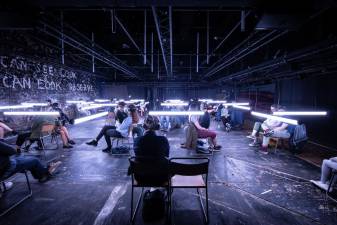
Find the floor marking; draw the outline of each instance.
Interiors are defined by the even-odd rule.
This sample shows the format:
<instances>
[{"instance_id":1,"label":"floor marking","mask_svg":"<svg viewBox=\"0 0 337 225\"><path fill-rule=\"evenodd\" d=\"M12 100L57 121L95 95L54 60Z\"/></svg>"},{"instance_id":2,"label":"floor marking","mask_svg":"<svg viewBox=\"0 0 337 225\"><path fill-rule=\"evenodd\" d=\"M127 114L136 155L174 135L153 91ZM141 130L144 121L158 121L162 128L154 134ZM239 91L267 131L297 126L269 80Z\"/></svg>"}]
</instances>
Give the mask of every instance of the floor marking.
<instances>
[{"instance_id":1,"label":"floor marking","mask_svg":"<svg viewBox=\"0 0 337 225\"><path fill-rule=\"evenodd\" d=\"M106 201L103 207L98 215L95 220L94 225L101 225L105 224L108 217L110 216L114 209L118 201L126 192L127 188L127 184L123 185L119 185L114 188L111 193L109 197Z\"/></svg>"},{"instance_id":2,"label":"floor marking","mask_svg":"<svg viewBox=\"0 0 337 225\"><path fill-rule=\"evenodd\" d=\"M272 191L270 188L269 190L262 192L261 195L263 195Z\"/></svg>"}]
</instances>

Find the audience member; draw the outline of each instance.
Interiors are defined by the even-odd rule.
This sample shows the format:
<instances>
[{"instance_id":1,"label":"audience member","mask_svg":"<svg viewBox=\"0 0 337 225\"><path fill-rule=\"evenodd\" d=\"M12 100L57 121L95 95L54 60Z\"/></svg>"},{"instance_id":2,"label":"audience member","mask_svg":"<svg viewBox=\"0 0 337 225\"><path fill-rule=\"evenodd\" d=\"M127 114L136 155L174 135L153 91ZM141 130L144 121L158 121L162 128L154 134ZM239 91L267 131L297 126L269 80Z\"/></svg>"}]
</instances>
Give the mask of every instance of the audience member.
<instances>
[{"instance_id":1,"label":"audience member","mask_svg":"<svg viewBox=\"0 0 337 225\"><path fill-rule=\"evenodd\" d=\"M116 113L115 112L117 121L119 124L123 124L121 123L125 120L124 119L128 117L128 115L125 111L125 106L126 106L125 102L119 102L118 105Z\"/></svg>"},{"instance_id":2,"label":"audience member","mask_svg":"<svg viewBox=\"0 0 337 225\"><path fill-rule=\"evenodd\" d=\"M35 157L25 156L9 157L16 154L15 148L1 141L0 142L0 177L7 177L15 173L20 172L24 170L29 170L34 178L39 180L41 182L47 181L52 174L53 174L56 169L61 163L60 161L54 163L50 163L48 166L44 166L39 159Z\"/></svg>"},{"instance_id":3,"label":"audience member","mask_svg":"<svg viewBox=\"0 0 337 225\"><path fill-rule=\"evenodd\" d=\"M310 180L310 182L311 182L318 187L326 191L327 191L329 186L329 178L330 178L333 171L337 171L337 157L333 157L333 158L323 160L323 162L321 168L321 176L320 180ZM335 183L337 181L337 177L335 177L335 179L331 182ZM329 190L329 191L333 191L331 190Z\"/></svg>"}]
</instances>

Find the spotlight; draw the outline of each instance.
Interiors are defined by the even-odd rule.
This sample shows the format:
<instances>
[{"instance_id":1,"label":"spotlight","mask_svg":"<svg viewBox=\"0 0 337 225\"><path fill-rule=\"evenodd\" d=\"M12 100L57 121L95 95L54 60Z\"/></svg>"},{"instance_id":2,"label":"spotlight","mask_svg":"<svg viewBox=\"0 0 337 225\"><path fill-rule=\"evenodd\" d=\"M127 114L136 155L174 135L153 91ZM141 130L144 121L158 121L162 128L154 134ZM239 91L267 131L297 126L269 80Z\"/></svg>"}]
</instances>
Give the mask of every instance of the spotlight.
<instances>
[{"instance_id":1,"label":"spotlight","mask_svg":"<svg viewBox=\"0 0 337 225\"><path fill-rule=\"evenodd\" d=\"M280 117L267 114L256 112L252 111L251 114L258 117L266 118L279 121L290 124L294 125L298 125L298 121L296 120Z\"/></svg>"},{"instance_id":2,"label":"spotlight","mask_svg":"<svg viewBox=\"0 0 337 225\"><path fill-rule=\"evenodd\" d=\"M160 115L175 116L188 115L186 116L195 115L202 115L205 113L202 111L151 111L150 110L149 115L153 115L160 116Z\"/></svg>"},{"instance_id":3,"label":"spotlight","mask_svg":"<svg viewBox=\"0 0 337 225\"><path fill-rule=\"evenodd\" d=\"M77 124L92 120L94 119L108 115L108 112L102 112L100 113L99 113L88 116L76 119L75 118L74 124Z\"/></svg>"}]
</instances>

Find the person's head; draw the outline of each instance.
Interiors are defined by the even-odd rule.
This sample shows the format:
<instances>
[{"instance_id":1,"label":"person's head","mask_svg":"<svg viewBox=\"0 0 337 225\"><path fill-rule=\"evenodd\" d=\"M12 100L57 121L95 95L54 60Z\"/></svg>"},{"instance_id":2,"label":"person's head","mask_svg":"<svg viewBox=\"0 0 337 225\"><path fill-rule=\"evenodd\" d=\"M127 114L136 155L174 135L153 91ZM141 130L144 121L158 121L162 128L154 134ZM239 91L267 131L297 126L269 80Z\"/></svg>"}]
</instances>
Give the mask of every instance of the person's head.
<instances>
[{"instance_id":1,"label":"person's head","mask_svg":"<svg viewBox=\"0 0 337 225\"><path fill-rule=\"evenodd\" d=\"M50 106L52 105L52 101L49 99L46 100L46 101L49 107Z\"/></svg>"},{"instance_id":2,"label":"person's head","mask_svg":"<svg viewBox=\"0 0 337 225\"><path fill-rule=\"evenodd\" d=\"M53 107L51 108L58 108L59 106L60 105L56 102L54 104L53 102L51 106Z\"/></svg>"},{"instance_id":3,"label":"person's head","mask_svg":"<svg viewBox=\"0 0 337 225\"><path fill-rule=\"evenodd\" d=\"M159 121L158 117L150 115L149 115L144 119L144 123L143 125L144 129L148 131L152 131L159 130L160 128Z\"/></svg>"},{"instance_id":4,"label":"person's head","mask_svg":"<svg viewBox=\"0 0 337 225\"><path fill-rule=\"evenodd\" d=\"M272 113L276 112L280 109L280 105L276 104L272 104L274 105L271 105L270 109Z\"/></svg>"},{"instance_id":5,"label":"person's head","mask_svg":"<svg viewBox=\"0 0 337 225\"><path fill-rule=\"evenodd\" d=\"M189 107L189 111L198 111L199 109L198 104L194 102L192 102Z\"/></svg>"},{"instance_id":6,"label":"person's head","mask_svg":"<svg viewBox=\"0 0 337 225\"><path fill-rule=\"evenodd\" d=\"M115 109L115 107L110 107L108 110L109 113L114 113Z\"/></svg>"},{"instance_id":7,"label":"person's head","mask_svg":"<svg viewBox=\"0 0 337 225\"><path fill-rule=\"evenodd\" d=\"M122 101L118 103L118 109L120 110L124 110L126 103Z\"/></svg>"}]
</instances>

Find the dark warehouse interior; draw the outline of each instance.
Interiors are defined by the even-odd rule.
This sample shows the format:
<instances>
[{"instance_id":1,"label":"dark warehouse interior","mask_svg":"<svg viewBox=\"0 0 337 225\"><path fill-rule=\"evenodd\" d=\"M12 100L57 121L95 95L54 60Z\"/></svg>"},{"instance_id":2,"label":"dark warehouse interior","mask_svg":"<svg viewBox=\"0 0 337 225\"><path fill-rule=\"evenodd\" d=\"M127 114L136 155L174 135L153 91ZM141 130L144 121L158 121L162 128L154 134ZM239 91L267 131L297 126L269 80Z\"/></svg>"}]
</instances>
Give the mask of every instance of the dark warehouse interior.
<instances>
[{"instance_id":1,"label":"dark warehouse interior","mask_svg":"<svg viewBox=\"0 0 337 225\"><path fill-rule=\"evenodd\" d=\"M0 8L0 225L83 225L164 224L187 225L207 224L216 225L329 225L337 224L337 81L337 0L162 0L1 0Z\"/></svg>"}]
</instances>

